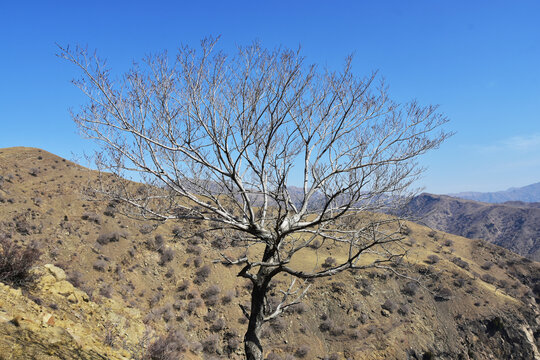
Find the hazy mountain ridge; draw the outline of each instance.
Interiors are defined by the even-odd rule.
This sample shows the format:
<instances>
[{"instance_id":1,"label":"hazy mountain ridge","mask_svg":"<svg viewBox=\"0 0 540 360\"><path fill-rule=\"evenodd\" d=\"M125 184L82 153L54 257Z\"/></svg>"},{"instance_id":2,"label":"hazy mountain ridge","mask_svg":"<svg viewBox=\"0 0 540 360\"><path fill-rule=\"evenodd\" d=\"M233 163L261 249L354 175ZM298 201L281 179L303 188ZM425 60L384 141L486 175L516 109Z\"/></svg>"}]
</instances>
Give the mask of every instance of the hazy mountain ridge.
<instances>
[{"instance_id":1,"label":"hazy mountain ridge","mask_svg":"<svg viewBox=\"0 0 540 360\"><path fill-rule=\"evenodd\" d=\"M490 203L500 203L517 201L526 202L540 202L540 182L517 188L510 188L504 191L490 192L463 192L447 195L453 197Z\"/></svg>"},{"instance_id":2,"label":"hazy mountain ridge","mask_svg":"<svg viewBox=\"0 0 540 360\"><path fill-rule=\"evenodd\" d=\"M503 247L534 260L540 260L540 204L536 203L512 202L497 204L484 203L471 200L460 199L444 195L435 195L426 193L413 198L408 206L408 210L415 219L419 222L435 229L470 238L482 239Z\"/></svg>"},{"instance_id":3,"label":"hazy mountain ridge","mask_svg":"<svg viewBox=\"0 0 540 360\"><path fill-rule=\"evenodd\" d=\"M241 338L246 321L238 305L248 302L249 286L236 278L237 268L222 266L213 262L222 250L219 234L193 237L187 236L209 226L203 222L191 221L164 223L139 222L123 216L116 205L83 198L80 191L95 176L93 172L41 150L25 148L0 149L0 235L8 236L18 243L39 242L43 253L41 264L54 264L64 269L68 285L59 269L39 266L44 275L29 293L22 293L7 286L0 286L0 357L15 348L20 359L47 358L61 349L73 359L139 359L155 336L177 328L183 334L181 359L242 359ZM409 254L404 260L405 269L391 267L420 280L422 286L417 286L387 270L348 273L314 282L304 303L265 328L264 343L267 359L458 359L531 359L538 355L540 311L539 265L492 244L437 232L413 223L407 223L403 245ZM329 256L338 257L329 241L317 249L306 249L302 261L323 261ZM276 290L269 300L273 301L281 294ZM287 279L277 279L280 286L287 285ZM32 348L34 353L25 355L24 348ZM134 330L128 336L125 327ZM53 271L54 280L46 271Z\"/></svg>"}]
</instances>

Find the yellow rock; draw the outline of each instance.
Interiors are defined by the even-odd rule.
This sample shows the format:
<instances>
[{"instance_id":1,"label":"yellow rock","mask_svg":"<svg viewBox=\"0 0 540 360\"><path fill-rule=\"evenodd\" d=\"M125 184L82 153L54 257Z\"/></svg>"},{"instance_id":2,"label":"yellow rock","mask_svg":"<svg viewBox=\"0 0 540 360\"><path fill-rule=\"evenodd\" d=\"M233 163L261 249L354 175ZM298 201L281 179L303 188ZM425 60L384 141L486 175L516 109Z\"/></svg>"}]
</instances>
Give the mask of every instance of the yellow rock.
<instances>
[{"instance_id":1,"label":"yellow rock","mask_svg":"<svg viewBox=\"0 0 540 360\"><path fill-rule=\"evenodd\" d=\"M48 313L43 316L43 320L42 318L44 324L49 325L51 326L55 324L55 319L53 315Z\"/></svg>"},{"instance_id":2,"label":"yellow rock","mask_svg":"<svg viewBox=\"0 0 540 360\"><path fill-rule=\"evenodd\" d=\"M67 281L63 280L64 281L59 281L52 285L49 289L51 292L59 294L63 296L68 296L74 292L74 288L72 284Z\"/></svg>"},{"instance_id":3,"label":"yellow rock","mask_svg":"<svg viewBox=\"0 0 540 360\"><path fill-rule=\"evenodd\" d=\"M67 299L69 302L74 304L78 302L77 298L74 293L72 293L67 296Z\"/></svg>"},{"instance_id":4,"label":"yellow rock","mask_svg":"<svg viewBox=\"0 0 540 360\"><path fill-rule=\"evenodd\" d=\"M67 278L65 273L64 270L51 264L47 264L43 266L57 279L55 280L59 281L66 280L66 278Z\"/></svg>"}]
</instances>

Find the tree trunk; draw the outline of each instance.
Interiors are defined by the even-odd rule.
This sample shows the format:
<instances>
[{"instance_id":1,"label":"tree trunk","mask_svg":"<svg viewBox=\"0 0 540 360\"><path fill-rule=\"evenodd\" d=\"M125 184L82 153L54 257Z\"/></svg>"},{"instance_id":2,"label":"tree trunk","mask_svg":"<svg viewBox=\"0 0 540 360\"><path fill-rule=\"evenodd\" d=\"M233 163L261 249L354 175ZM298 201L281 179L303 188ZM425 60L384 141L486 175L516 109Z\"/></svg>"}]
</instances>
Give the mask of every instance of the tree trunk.
<instances>
[{"instance_id":1,"label":"tree trunk","mask_svg":"<svg viewBox=\"0 0 540 360\"><path fill-rule=\"evenodd\" d=\"M268 288L268 280L264 279L259 282L259 284L254 284L251 299L251 308L248 328L245 334L244 341L245 351L247 360L263 360L263 349L260 340L260 335L264 321L264 300L266 292Z\"/></svg>"}]
</instances>

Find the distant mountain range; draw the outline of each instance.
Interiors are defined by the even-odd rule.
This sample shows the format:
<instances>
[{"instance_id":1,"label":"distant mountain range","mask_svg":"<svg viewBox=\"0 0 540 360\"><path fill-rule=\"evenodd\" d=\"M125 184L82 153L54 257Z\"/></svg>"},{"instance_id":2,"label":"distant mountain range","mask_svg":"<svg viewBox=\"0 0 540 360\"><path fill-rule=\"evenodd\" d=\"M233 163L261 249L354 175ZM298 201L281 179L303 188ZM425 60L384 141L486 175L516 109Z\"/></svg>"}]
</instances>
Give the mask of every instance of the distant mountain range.
<instances>
[{"instance_id":1,"label":"distant mountain range","mask_svg":"<svg viewBox=\"0 0 540 360\"><path fill-rule=\"evenodd\" d=\"M470 238L482 239L508 249L533 260L540 261L540 203L529 203L516 201L499 204L492 204L455 198L443 195L436 195L424 193L412 199L408 206L409 215L416 221L435 229ZM540 188L540 184L535 184Z\"/></svg>"},{"instance_id":2,"label":"distant mountain range","mask_svg":"<svg viewBox=\"0 0 540 360\"><path fill-rule=\"evenodd\" d=\"M540 182L517 188L511 188L503 191L491 192L464 192L453 194L449 194L449 196L465 199L491 203L501 203L510 201L533 202L540 202Z\"/></svg>"}]
</instances>

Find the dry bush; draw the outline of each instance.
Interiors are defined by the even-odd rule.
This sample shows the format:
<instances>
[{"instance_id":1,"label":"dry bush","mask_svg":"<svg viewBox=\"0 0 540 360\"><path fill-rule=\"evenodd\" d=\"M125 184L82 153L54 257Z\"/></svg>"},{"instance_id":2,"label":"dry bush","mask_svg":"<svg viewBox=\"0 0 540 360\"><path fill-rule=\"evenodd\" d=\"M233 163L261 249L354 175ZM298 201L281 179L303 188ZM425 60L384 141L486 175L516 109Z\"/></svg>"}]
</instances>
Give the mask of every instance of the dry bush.
<instances>
[{"instance_id":1,"label":"dry bush","mask_svg":"<svg viewBox=\"0 0 540 360\"><path fill-rule=\"evenodd\" d=\"M139 228L139 232L144 235L148 234L154 230L154 227L150 224L144 224Z\"/></svg>"},{"instance_id":2,"label":"dry bush","mask_svg":"<svg viewBox=\"0 0 540 360\"><path fill-rule=\"evenodd\" d=\"M143 360L176 360L181 358L181 354L187 351L189 343L181 332L177 330L169 331L166 336L162 336L150 344L144 357Z\"/></svg>"},{"instance_id":3,"label":"dry bush","mask_svg":"<svg viewBox=\"0 0 540 360\"><path fill-rule=\"evenodd\" d=\"M456 257L452 259L452 262L458 266L466 270L470 270L468 269L470 268L469 263L468 263L462 259L458 257Z\"/></svg>"},{"instance_id":4,"label":"dry bush","mask_svg":"<svg viewBox=\"0 0 540 360\"><path fill-rule=\"evenodd\" d=\"M67 281L68 281L75 287L80 288L84 286L84 282L82 278L82 273L79 271L75 270L68 272Z\"/></svg>"},{"instance_id":5,"label":"dry bush","mask_svg":"<svg viewBox=\"0 0 540 360\"><path fill-rule=\"evenodd\" d=\"M217 352L219 345L220 337L216 334L210 334L206 339L201 342L203 350L205 353L212 354Z\"/></svg>"},{"instance_id":6,"label":"dry bush","mask_svg":"<svg viewBox=\"0 0 540 360\"><path fill-rule=\"evenodd\" d=\"M330 319L325 319L320 323L319 328L319 330L322 332L329 332L334 326L334 322Z\"/></svg>"},{"instance_id":7,"label":"dry bush","mask_svg":"<svg viewBox=\"0 0 540 360\"><path fill-rule=\"evenodd\" d=\"M163 249L160 256L159 265L162 266L166 265L166 264L174 259L175 252L174 251L174 250L168 247L167 247Z\"/></svg>"},{"instance_id":8,"label":"dry bush","mask_svg":"<svg viewBox=\"0 0 540 360\"><path fill-rule=\"evenodd\" d=\"M97 224L101 224L101 216L96 213L92 212L86 212L80 217L84 220L85 220L96 223Z\"/></svg>"},{"instance_id":9,"label":"dry bush","mask_svg":"<svg viewBox=\"0 0 540 360\"><path fill-rule=\"evenodd\" d=\"M32 176L37 177L41 172L42 171L38 168L32 168L29 170L29 174Z\"/></svg>"},{"instance_id":10,"label":"dry bush","mask_svg":"<svg viewBox=\"0 0 540 360\"><path fill-rule=\"evenodd\" d=\"M493 276L489 274L483 274L481 277L482 280L487 283L491 284L495 284L497 281L497 279Z\"/></svg>"},{"instance_id":11,"label":"dry bush","mask_svg":"<svg viewBox=\"0 0 540 360\"><path fill-rule=\"evenodd\" d=\"M221 288L217 285L216 286L215 284L210 286L202 292L201 297L204 299L206 299L210 297L216 296L221 292Z\"/></svg>"},{"instance_id":12,"label":"dry bush","mask_svg":"<svg viewBox=\"0 0 540 360\"><path fill-rule=\"evenodd\" d=\"M113 290L111 284L105 284L100 288L99 293L100 295L107 298L111 298Z\"/></svg>"},{"instance_id":13,"label":"dry bush","mask_svg":"<svg viewBox=\"0 0 540 360\"><path fill-rule=\"evenodd\" d=\"M202 251L202 249L200 246L194 245L188 245L186 248L186 252L189 253L191 253L195 255L201 255Z\"/></svg>"},{"instance_id":14,"label":"dry bush","mask_svg":"<svg viewBox=\"0 0 540 360\"><path fill-rule=\"evenodd\" d=\"M419 287L418 283L415 281L408 281L402 289L402 293L406 295L413 296L415 295Z\"/></svg>"},{"instance_id":15,"label":"dry bush","mask_svg":"<svg viewBox=\"0 0 540 360\"><path fill-rule=\"evenodd\" d=\"M322 265L323 268L327 268L335 266L337 264L337 260L335 258L331 257L327 257Z\"/></svg>"},{"instance_id":16,"label":"dry bush","mask_svg":"<svg viewBox=\"0 0 540 360\"><path fill-rule=\"evenodd\" d=\"M397 310L398 306L395 301L391 299L388 299L380 306L384 309L392 313L396 310Z\"/></svg>"},{"instance_id":17,"label":"dry bush","mask_svg":"<svg viewBox=\"0 0 540 360\"><path fill-rule=\"evenodd\" d=\"M224 329L226 325L225 319L219 318L218 319L214 321L210 327L210 331L213 332L218 332Z\"/></svg>"},{"instance_id":18,"label":"dry bush","mask_svg":"<svg viewBox=\"0 0 540 360\"><path fill-rule=\"evenodd\" d=\"M436 255L433 254L428 256L426 262L430 264L435 264L439 262L440 260L440 258Z\"/></svg>"},{"instance_id":19,"label":"dry bush","mask_svg":"<svg viewBox=\"0 0 540 360\"><path fill-rule=\"evenodd\" d=\"M209 265L205 265L197 270L195 274L196 275L193 282L196 284L200 285L200 284L204 283L210 274L211 273L211 269Z\"/></svg>"},{"instance_id":20,"label":"dry bush","mask_svg":"<svg viewBox=\"0 0 540 360\"><path fill-rule=\"evenodd\" d=\"M490 270L493 265L494 265L493 262L489 261L485 261L481 266L482 269L486 270Z\"/></svg>"},{"instance_id":21,"label":"dry bush","mask_svg":"<svg viewBox=\"0 0 540 360\"><path fill-rule=\"evenodd\" d=\"M112 231L114 232L103 233L99 235L96 241L97 243L101 245L105 245L112 242L117 242L119 241L121 237L125 237L124 234L123 234L118 231Z\"/></svg>"},{"instance_id":22,"label":"dry bush","mask_svg":"<svg viewBox=\"0 0 540 360\"><path fill-rule=\"evenodd\" d=\"M449 247L453 245L453 241L449 239L446 239L443 243L444 246Z\"/></svg>"},{"instance_id":23,"label":"dry bush","mask_svg":"<svg viewBox=\"0 0 540 360\"><path fill-rule=\"evenodd\" d=\"M97 271L104 272L108 265L108 264L105 260L101 259L99 259L93 264L93 268Z\"/></svg>"},{"instance_id":24,"label":"dry bush","mask_svg":"<svg viewBox=\"0 0 540 360\"><path fill-rule=\"evenodd\" d=\"M33 243L25 247L20 246L15 244L12 239L4 235L0 235L0 281L15 287L19 287L28 285L32 283L34 278L28 271L37 264L41 255L36 243Z\"/></svg>"},{"instance_id":25,"label":"dry bush","mask_svg":"<svg viewBox=\"0 0 540 360\"><path fill-rule=\"evenodd\" d=\"M447 301L451 299L453 294L452 294L451 290L445 287L439 289L434 297L436 301Z\"/></svg>"},{"instance_id":26,"label":"dry bush","mask_svg":"<svg viewBox=\"0 0 540 360\"><path fill-rule=\"evenodd\" d=\"M334 353L327 355L324 357L323 356L323 360L339 360L339 355L335 353Z\"/></svg>"},{"instance_id":27,"label":"dry bush","mask_svg":"<svg viewBox=\"0 0 540 360\"><path fill-rule=\"evenodd\" d=\"M310 350L310 347L306 345L302 345L295 351L295 355L299 358L305 358L308 354Z\"/></svg>"},{"instance_id":28,"label":"dry bush","mask_svg":"<svg viewBox=\"0 0 540 360\"><path fill-rule=\"evenodd\" d=\"M400 233L403 235L409 235L413 232L412 231L408 226L404 224L405 225L402 225L400 229Z\"/></svg>"}]
</instances>

